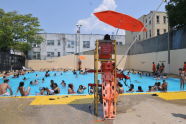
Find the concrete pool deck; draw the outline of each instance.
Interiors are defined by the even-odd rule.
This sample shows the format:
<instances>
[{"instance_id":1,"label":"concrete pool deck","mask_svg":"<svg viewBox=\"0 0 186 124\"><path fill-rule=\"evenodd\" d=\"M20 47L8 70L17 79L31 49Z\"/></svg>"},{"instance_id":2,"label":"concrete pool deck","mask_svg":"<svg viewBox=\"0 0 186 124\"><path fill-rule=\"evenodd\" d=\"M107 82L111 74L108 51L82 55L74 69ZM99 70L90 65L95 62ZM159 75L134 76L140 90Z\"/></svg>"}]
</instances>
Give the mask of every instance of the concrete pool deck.
<instances>
[{"instance_id":1,"label":"concrete pool deck","mask_svg":"<svg viewBox=\"0 0 186 124\"><path fill-rule=\"evenodd\" d=\"M52 124L50 123L57 124L90 124L94 123L103 124L125 124L123 123L132 124L186 124L186 92L171 92L169 93L157 93L158 96L152 96L153 93L141 94L123 94L119 96L117 108L117 116L115 120L105 121L101 121L100 122L101 118L97 118L92 115L92 109L88 107L92 104L93 100L93 96L88 95L74 96L36 96L9 98L1 97L0 100L0 123L5 124L26 124L24 123L31 124ZM61 101L68 101L68 102L61 104ZM42 104L48 101L48 104ZM56 104L49 104L50 102ZM101 115L102 111L100 110Z\"/></svg>"}]
</instances>

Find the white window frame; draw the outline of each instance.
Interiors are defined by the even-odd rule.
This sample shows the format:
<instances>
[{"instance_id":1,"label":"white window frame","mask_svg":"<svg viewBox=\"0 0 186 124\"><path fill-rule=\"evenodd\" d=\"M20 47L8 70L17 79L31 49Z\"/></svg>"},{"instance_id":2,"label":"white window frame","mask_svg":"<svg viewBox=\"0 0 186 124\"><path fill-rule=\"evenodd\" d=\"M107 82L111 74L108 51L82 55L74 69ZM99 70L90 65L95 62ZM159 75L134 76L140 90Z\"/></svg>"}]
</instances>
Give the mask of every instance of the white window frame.
<instances>
[{"instance_id":1,"label":"white window frame","mask_svg":"<svg viewBox=\"0 0 186 124\"><path fill-rule=\"evenodd\" d=\"M47 57L54 57L54 52L47 52Z\"/></svg>"},{"instance_id":2,"label":"white window frame","mask_svg":"<svg viewBox=\"0 0 186 124\"><path fill-rule=\"evenodd\" d=\"M41 55L40 56L40 52L33 52L32 58L35 59L40 59Z\"/></svg>"},{"instance_id":3,"label":"white window frame","mask_svg":"<svg viewBox=\"0 0 186 124\"><path fill-rule=\"evenodd\" d=\"M75 41L68 41L67 44L67 48L74 48L75 44Z\"/></svg>"}]
</instances>

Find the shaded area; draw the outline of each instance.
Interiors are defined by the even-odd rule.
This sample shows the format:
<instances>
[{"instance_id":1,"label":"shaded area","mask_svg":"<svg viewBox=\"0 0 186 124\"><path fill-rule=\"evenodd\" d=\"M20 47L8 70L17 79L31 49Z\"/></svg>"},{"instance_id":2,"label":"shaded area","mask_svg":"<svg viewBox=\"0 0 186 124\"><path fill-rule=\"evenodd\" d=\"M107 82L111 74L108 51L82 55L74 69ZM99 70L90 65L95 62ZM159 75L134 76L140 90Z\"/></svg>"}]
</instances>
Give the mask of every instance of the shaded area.
<instances>
[{"instance_id":1,"label":"shaded area","mask_svg":"<svg viewBox=\"0 0 186 124\"><path fill-rule=\"evenodd\" d=\"M179 122L179 124L185 124L186 122L185 117L186 113L185 109L186 105L186 100L167 101L159 98L150 94L148 95L127 95L119 96L117 107L117 116L115 120L107 120L103 121L101 117L97 118L92 114L92 108L89 108L90 105L92 105L93 99L88 98L83 99L71 100L71 104L65 105L66 104L40 105L28 105L35 99L31 98L1 98L0 101L0 123L5 124L15 124L15 122L19 124L52 124L50 123L57 124L125 124L123 123L129 124L133 123L134 124L149 124L153 123L166 124L174 124ZM55 100L51 100L50 102L61 101L59 100L63 98L58 99L56 95ZM85 104L75 104L80 102ZM54 98L51 96L46 99ZM98 110L102 112L101 108Z\"/></svg>"},{"instance_id":2,"label":"shaded area","mask_svg":"<svg viewBox=\"0 0 186 124\"><path fill-rule=\"evenodd\" d=\"M23 56L11 54L7 52L4 52L0 51L0 66L1 64L0 69L0 71L16 70L18 70L22 69L22 66L25 66L25 57Z\"/></svg>"},{"instance_id":3,"label":"shaded area","mask_svg":"<svg viewBox=\"0 0 186 124\"><path fill-rule=\"evenodd\" d=\"M83 99L77 99L73 100L70 104L69 102L69 106L74 108L80 111L86 112L88 114L92 116L95 118L95 122L101 122L102 119L103 121L103 108L101 103L98 104L98 114L97 118L96 116L94 116L94 106L93 102L94 104L94 99L92 98L87 98ZM77 103L81 103L82 104L77 104Z\"/></svg>"},{"instance_id":4,"label":"shaded area","mask_svg":"<svg viewBox=\"0 0 186 124\"><path fill-rule=\"evenodd\" d=\"M173 113L171 114L175 117L177 117L181 118L186 119L186 114L183 114Z\"/></svg>"}]
</instances>

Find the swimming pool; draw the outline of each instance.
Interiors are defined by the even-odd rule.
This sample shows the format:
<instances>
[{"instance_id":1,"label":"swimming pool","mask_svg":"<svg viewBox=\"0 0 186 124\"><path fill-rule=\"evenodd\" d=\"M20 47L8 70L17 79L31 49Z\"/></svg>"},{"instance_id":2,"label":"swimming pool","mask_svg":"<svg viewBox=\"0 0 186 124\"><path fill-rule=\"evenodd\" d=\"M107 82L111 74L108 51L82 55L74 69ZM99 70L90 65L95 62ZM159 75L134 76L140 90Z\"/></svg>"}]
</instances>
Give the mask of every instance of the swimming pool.
<instances>
[{"instance_id":1,"label":"swimming pool","mask_svg":"<svg viewBox=\"0 0 186 124\"><path fill-rule=\"evenodd\" d=\"M87 87L89 83L93 83L94 81L94 75L93 73L83 74L85 75L79 74L77 75L79 76L74 75L71 71L63 72L57 71L53 71L49 72L50 76L51 77L44 78L45 80L43 84L42 79L44 77L45 73L46 72L39 72L39 71L32 73L28 73L23 76L19 76L19 78L12 78L12 76L8 77L9 80L10 78L9 84L13 91L14 96L19 85L20 80L21 81L25 82L25 83L24 87L27 88L27 87L31 87L30 95L35 95L40 92L39 89L43 87L46 87L50 88L50 80L54 80L54 82L58 84L58 86L60 89L60 93L61 95L65 95L68 94L68 84L71 83L74 85L74 89L76 92L79 86L79 85L83 85ZM140 77L140 75L136 74L130 74L131 80L127 80L127 84L130 85L131 83L134 84L135 88L134 86L135 91L137 90L138 86L142 86L144 92L148 91L148 86L153 86L154 84L157 80L153 79L153 77L144 76ZM169 78L165 80L168 84L168 91L179 91L180 89L179 79L175 78ZM37 85L30 85L30 81L35 81L33 80L38 80L39 84ZM62 87L61 83L62 81L63 79L67 85L66 87ZM122 81L123 86L125 91L127 91L129 88L124 85ZM84 94L88 94L88 90L87 88L84 92ZM0 79L0 83L3 83L3 79L1 77ZM101 75L99 75L98 77L100 81L101 79ZM28 79L24 81L23 78L25 77ZM162 83L162 80L159 80L157 81ZM18 93L17 96L20 96L20 93ZM56 73L56 76L53 75ZM38 75L36 78L36 74ZM62 72L62 76L61 74Z\"/></svg>"}]
</instances>

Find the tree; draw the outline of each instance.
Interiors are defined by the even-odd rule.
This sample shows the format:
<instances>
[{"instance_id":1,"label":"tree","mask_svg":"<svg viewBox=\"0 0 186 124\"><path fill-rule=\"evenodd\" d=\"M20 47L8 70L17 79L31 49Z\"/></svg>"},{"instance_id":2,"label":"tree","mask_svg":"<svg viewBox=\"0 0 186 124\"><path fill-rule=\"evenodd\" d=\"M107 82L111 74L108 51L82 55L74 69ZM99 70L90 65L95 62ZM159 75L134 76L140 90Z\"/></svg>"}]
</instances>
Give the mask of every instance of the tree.
<instances>
[{"instance_id":1,"label":"tree","mask_svg":"<svg viewBox=\"0 0 186 124\"><path fill-rule=\"evenodd\" d=\"M169 24L172 29L173 28L177 29L182 27L186 25L186 0L170 0L166 6L167 14L168 12Z\"/></svg>"},{"instance_id":2,"label":"tree","mask_svg":"<svg viewBox=\"0 0 186 124\"><path fill-rule=\"evenodd\" d=\"M7 13L2 9L0 9L0 51L5 51L7 52L11 50L18 50L22 52L27 53L27 51L31 49L32 42L33 43L35 43L40 44L43 40L44 39L40 36L36 34L43 30L41 29L39 29L39 23L38 18L34 17L33 18L31 14L23 15L19 14L16 12L7 12Z\"/></svg>"}]
</instances>

